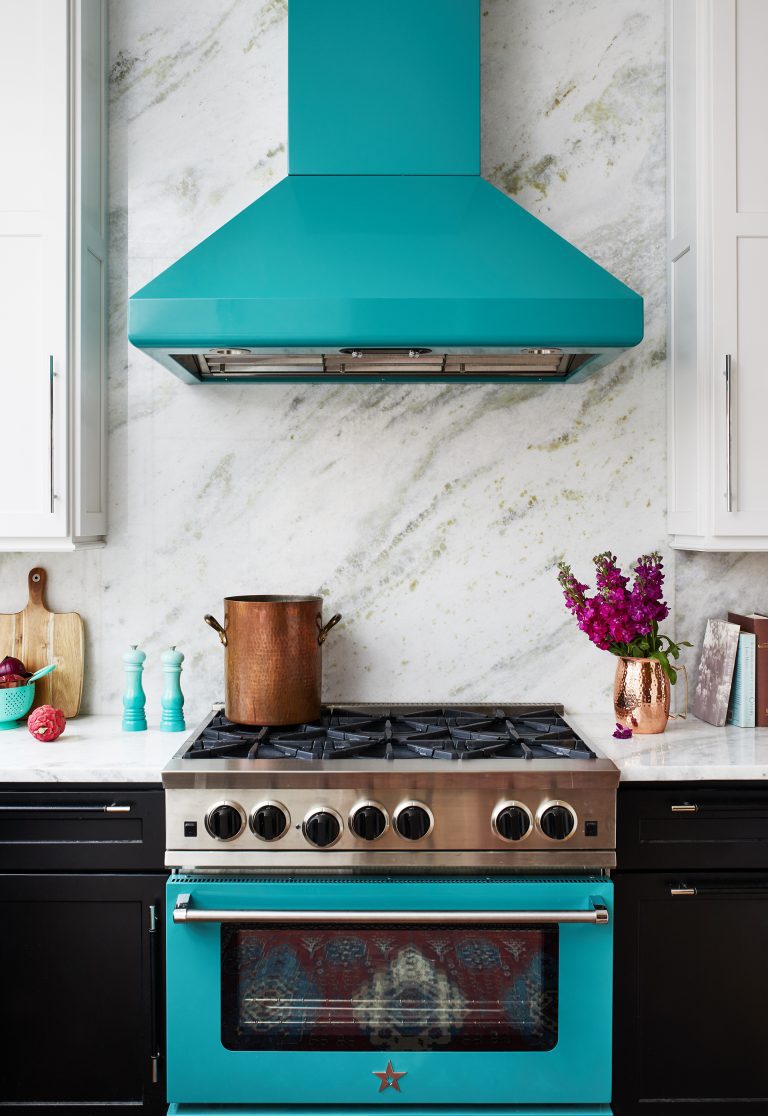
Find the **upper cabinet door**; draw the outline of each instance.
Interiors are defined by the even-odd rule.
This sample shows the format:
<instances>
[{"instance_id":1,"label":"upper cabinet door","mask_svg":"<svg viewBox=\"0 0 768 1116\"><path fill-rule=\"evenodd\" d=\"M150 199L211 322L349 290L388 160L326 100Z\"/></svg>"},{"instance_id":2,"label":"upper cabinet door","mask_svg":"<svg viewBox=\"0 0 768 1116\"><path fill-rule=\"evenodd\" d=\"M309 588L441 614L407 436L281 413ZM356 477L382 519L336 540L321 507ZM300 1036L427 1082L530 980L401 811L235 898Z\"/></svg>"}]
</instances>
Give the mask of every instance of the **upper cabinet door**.
<instances>
[{"instance_id":1,"label":"upper cabinet door","mask_svg":"<svg viewBox=\"0 0 768 1116\"><path fill-rule=\"evenodd\" d=\"M712 252L713 278L713 427L716 465L713 497L714 527L716 535L768 536L768 351L765 344L768 319L768 126L765 119L768 102L768 69L765 50L768 43L768 4L763 0L721 0L713 6L713 146L712 201L713 223Z\"/></svg>"},{"instance_id":2,"label":"upper cabinet door","mask_svg":"<svg viewBox=\"0 0 768 1116\"><path fill-rule=\"evenodd\" d=\"M68 470L67 417L68 332L67 328L68 244L68 5L60 0L4 0L0 7L0 40L6 44L0 75L0 128L5 166L0 178L0 334L4 351L0 366L0 419L6 476L0 495L0 537L64 538L67 531Z\"/></svg>"},{"instance_id":3,"label":"upper cabinet door","mask_svg":"<svg viewBox=\"0 0 768 1116\"><path fill-rule=\"evenodd\" d=\"M768 41L768 0L670 0L668 89L669 195L669 396L669 526L672 546L695 550L768 551L768 361L764 341L768 310L768 133L764 115L768 99L768 66L764 63Z\"/></svg>"}]
</instances>

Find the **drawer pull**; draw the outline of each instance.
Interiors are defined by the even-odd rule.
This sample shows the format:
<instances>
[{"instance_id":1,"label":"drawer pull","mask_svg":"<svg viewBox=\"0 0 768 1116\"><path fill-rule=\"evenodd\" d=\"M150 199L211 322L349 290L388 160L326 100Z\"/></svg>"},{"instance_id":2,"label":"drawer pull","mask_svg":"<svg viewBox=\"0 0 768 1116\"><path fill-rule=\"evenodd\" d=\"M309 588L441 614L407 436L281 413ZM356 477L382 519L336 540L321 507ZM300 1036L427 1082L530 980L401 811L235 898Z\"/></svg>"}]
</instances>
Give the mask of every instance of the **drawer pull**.
<instances>
[{"instance_id":1,"label":"drawer pull","mask_svg":"<svg viewBox=\"0 0 768 1116\"><path fill-rule=\"evenodd\" d=\"M697 813L699 808L696 804L685 803L671 804L671 812L676 813Z\"/></svg>"},{"instance_id":2,"label":"drawer pull","mask_svg":"<svg viewBox=\"0 0 768 1116\"><path fill-rule=\"evenodd\" d=\"M9 812L44 813L58 812L119 813L130 813L132 806L113 803L109 804L56 804L52 805L42 804L0 804L0 813Z\"/></svg>"},{"instance_id":3,"label":"drawer pull","mask_svg":"<svg viewBox=\"0 0 768 1116\"><path fill-rule=\"evenodd\" d=\"M759 898L763 900L768 896L768 881L758 880L750 880L748 881L726 881L709 883L704 882L695 887L680 884L679 886L670 888L670 895L674 897L690 897L697 896L701 898L709 897L718 898L726 897Z\"/></svg>"}]
</instances>

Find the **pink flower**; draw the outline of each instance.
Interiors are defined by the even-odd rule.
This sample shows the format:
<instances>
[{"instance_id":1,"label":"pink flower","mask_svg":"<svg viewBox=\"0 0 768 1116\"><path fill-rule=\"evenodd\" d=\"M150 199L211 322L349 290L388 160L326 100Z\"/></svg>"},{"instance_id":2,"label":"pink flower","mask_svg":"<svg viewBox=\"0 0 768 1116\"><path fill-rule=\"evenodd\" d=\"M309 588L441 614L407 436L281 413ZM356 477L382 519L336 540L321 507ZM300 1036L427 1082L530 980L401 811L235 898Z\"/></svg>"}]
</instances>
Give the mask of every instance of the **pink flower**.
<instances>
[{"instance_id":1,"label":"pink flower","mask_svg":"<svg viewBox=\"0 0 768 1116\"><path fill-rule=\"evenodd\" d=\"M669 609L662 596L664 579L662 559L657 552L641 555L634 564L634 581L629 589L629 578L621 572L615 555L607 550L594 557L596 593L588 596L588 586L577 580L570 566L563 562L558 563L558 580L563 590L566 606L574 615L579 627L595 645L616 655L631 657L653 657L659 661L670 683L674 684L677 676L670 659L678 659L682 647L692 645L683 642L677 643L667 635L659 633L658 623L669 615Z\"/></svg>"},{"instance_id":2,"label":"pink flower","mask_svg":"<svg viewBox=\"0 0 768 1116\"><path fill-rule=\"evenodd\" d=\"M665 619L668 614L668 607L662 598L664 577L662 560L658 553L654 552L640 557L635 564L635 580L631 595L631 613L635 622L644 633L650 631L653 623Z\"/></svg>"}]
</instances>

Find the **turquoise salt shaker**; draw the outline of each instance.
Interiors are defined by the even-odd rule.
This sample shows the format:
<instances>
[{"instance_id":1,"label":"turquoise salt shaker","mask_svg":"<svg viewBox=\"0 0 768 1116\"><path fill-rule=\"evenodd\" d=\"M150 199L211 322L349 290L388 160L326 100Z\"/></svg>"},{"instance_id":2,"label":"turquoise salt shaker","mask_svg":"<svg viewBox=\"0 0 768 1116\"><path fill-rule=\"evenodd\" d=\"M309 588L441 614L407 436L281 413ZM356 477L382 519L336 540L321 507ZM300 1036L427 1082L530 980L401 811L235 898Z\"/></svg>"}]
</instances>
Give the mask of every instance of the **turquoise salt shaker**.
<instances>
[{"instance_id":1,"label":"turquoise salt shaker","mask_svg":"<svg viewBox=\"0 0 768 1116\"><path fill-rule=\"evenodd\" d=\"M125 732L145 731L147 727L145 712L145 705L146 699L142 684L143 665L147 655L133 644L129 651L124 653L123 658L125 677L125 689L123 697L123 704L124 710L122 727Z\"/></svg>"},{"instance_id":2,"label":"turquoise salt shaker","mask_svg":"<svg viewBox=\"0 0 768 1116\"><path fill-rule=\"evenodd\" d=\"M180 676L184 655L173 646L161 654L164 676L164 686L162 698L162 711L160 725L160 730L170 732L183 731L186 727L183 712L184 699L180 685Z\"/></svg>"}]
</instances>

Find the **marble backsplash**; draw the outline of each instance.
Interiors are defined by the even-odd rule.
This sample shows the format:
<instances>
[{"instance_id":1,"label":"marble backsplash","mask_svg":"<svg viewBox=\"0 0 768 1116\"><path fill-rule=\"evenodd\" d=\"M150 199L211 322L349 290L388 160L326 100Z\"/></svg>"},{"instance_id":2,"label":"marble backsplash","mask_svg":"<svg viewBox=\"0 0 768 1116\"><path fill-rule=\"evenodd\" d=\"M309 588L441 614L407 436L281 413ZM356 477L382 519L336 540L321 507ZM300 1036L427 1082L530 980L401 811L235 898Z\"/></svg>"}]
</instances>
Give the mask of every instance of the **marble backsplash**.
<instances>
[{"instance_id":1,"label":"marble backsplash","mask_svg":"<svg viewBox=\"0 0 768 1116\"><path fill-rule=\"evenodd\" d=\"M0 611L23 606L28 568L41 561L48 569L50 607L81 611L87 626L86 708L105 713L120 710L122 651L136 641L148 652L146 679L150 719L158 721L162 648L175 643L188 655L183 678L190 711L201 711L222 693L222 648L201 619L229 593L321 593L345 618L326 643L324 688L327 699L400 701L557 699L582 712L606 704L614 662L590 646L563 609L554 564L565 554L585 575L591 555L610 546L627 562L646 549L665 548L665 138L664 1L660 0L488 0L483 6L483 169L487 177L641 293L646 298L646 340L632 354L579 385L566 387L313 385L187 387L131 347L126 340L127 295L275 183L286 171L286 0L111 0L111 65L110 528L107 548L70 555L0 555ZM715 582L752 580L767 559L678 556L680 635L699 635ZM675 596L675 557L667 552L669 597Z\"/></svg>"}]
</instances>

